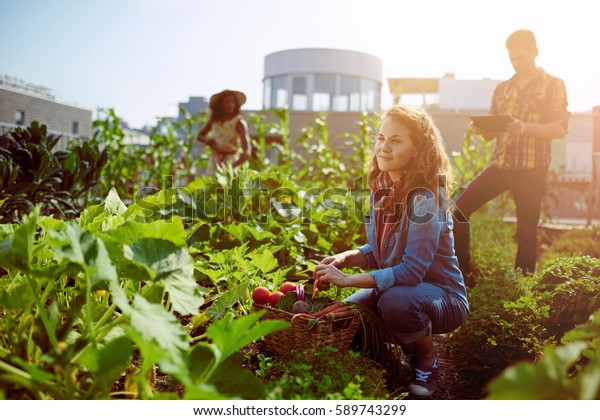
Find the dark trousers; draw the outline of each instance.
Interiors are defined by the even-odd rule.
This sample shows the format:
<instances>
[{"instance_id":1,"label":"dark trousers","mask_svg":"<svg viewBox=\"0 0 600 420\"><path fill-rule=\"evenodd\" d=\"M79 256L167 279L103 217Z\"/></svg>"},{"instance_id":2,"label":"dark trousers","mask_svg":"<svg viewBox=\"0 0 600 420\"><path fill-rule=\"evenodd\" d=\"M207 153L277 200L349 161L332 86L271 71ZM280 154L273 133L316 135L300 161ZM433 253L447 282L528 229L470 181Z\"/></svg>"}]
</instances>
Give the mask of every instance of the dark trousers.
<instances>
[{"instance_id":1,"label":"dark trousers","mask_svg":"<svg viewBox=\"0 0 600 420\"><path fill-rule=\"evenodd\" d=\"M521 170L500 169L493 167L486 167L461 193L455 201L454 222L454 231L455 249L461 271L465 274L470 273L470 228L469 217L482 206L508 189L512 194L516 207L516 213L517 225L516 234L518 249L514 268L520 269L524 272L534 272L535 268L537 252L537 228L541 211L541 202L546 189L547 168L541 168Z\"/></svg>"}]
</instances>

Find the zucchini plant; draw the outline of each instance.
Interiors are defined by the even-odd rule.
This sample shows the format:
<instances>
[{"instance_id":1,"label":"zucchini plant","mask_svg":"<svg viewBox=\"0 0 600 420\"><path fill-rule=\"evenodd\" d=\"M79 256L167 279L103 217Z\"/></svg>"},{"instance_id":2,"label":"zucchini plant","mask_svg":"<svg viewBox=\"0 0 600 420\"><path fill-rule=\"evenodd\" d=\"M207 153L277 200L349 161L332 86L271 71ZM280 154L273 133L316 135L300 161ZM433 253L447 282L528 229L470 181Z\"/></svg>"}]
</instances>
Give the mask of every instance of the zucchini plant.
<instances>
[{"instance_id":1,"label":"zucchini plant","mask_svg":"<svg viewBox=\"0 0 600 420\"><path fill-rule=\"evenodd\" d=\"M235 319L229 314L211 324L206 333L207 340L195 345L178 317L197 313L208 290L196 285L192 258L188 251L183 224L180 219L140 222L135 209L129 210L114 191L106 199L104 205L93 205L84 210L78 220L64 221L41 215L39 205L17 225L2 225L0 232L0 265L6 270L0 277L0 329L5 333L0 336L0 397L47 399L93 399L114 397L113 383L125 374L136 386L135 395L141 398L165 398L164 393L154 390L148 379L156 366L182 384L184 391L168 398L261 398L265 390L255 377L241 367L238 349L273 331L287 327L283 322L259 322L260 312Z\"/></svg>"}]
</instances>

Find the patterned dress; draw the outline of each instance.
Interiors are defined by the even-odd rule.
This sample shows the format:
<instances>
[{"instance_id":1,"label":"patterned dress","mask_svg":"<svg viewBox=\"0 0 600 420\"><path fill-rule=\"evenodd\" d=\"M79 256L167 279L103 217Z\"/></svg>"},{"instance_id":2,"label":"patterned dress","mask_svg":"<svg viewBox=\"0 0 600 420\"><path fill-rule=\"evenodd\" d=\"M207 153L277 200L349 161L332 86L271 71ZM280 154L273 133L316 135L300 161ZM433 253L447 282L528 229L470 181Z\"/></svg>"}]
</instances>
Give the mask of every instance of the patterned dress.
<instances>
[{"instance_id":1,"label":"patterned dress","mask_svg":"<svg viewBox=\"0 0 600 420\"><path fill-rule=\"evenodd\" d=\"M236 129L237 125L241 120L241 116L237 116L227 121L213 121L211 130L212 136L216 141L216 145L213 151L213 159L208 163L207 172L210 176L215 176L217 165L222 163L233 162L239 159L242 152L240 135Z\"/></svg>"}]
</instances>

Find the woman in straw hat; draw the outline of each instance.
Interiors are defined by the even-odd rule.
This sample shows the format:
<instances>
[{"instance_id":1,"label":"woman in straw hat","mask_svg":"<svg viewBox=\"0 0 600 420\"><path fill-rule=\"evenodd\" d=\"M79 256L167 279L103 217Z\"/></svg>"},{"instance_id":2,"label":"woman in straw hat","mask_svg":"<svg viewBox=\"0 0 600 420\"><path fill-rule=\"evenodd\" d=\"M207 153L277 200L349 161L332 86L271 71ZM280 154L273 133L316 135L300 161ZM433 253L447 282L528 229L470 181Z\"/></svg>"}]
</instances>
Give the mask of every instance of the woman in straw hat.
<instances>
[{"instance_id":1,"label":"woman in straw hat","mask_svg":"<svg viewBox=\"0 0 600 420\"><path fill-rule=\"evenodd\" d=\"M210 112L209 120L197 136L197 140L209 146L213 151L213 160L209 163L207 171L209 175L215 175L217 165L224 169L229 161L235 169L249 158L251 151L251 145L246 122L242 117L240 111L241 106L246 102L246 95L241 92L227 89L211 96L209 104ZM211 137L206 136L211 133Z\"/></svg>"}]
</instances>

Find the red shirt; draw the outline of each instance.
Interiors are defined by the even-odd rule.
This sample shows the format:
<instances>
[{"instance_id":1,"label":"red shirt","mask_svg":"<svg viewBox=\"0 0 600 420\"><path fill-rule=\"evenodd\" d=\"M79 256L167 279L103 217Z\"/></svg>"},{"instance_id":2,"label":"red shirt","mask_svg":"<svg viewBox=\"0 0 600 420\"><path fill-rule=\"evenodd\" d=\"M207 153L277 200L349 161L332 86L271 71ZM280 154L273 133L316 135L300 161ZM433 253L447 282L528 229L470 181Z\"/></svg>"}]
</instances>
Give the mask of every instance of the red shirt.
<instances>
[{"instance_id":1,"label":"red shirt","mask_svg":"<svg viewBox=\"0 0 600 420\"><path fill-rule=\"evenodd\" d=\"M380 252L383 247L383 241L387 234L391 231L393 227L400 219L401 215L397 214L403 210L398 206L394 206L394 193L396 185L391 179L387 172L382 172L378 178L374 190L374 202L376 230L376 243Z\"/></svg>"}]
</instances>

